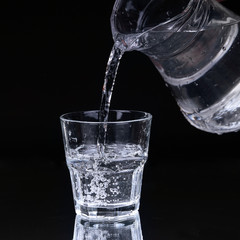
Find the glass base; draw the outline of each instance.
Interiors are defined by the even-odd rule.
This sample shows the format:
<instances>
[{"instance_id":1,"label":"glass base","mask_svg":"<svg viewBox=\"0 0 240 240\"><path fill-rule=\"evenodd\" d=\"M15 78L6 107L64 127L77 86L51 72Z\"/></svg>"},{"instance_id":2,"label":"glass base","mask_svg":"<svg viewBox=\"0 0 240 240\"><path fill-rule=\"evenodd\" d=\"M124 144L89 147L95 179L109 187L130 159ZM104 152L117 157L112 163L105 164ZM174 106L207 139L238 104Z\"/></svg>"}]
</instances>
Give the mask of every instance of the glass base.
<instances>
[{"instance_id":1,"label":"glass base","mask_svg":"<svg viewBox=\"0 0 240 240\"><path fill-rule=\"evenodd\" d=\"M107 220L111 220L115 218L119 219L120 218L127 218L132 215L136 214L139 208L139 202L129 205L119 206L114 207L110 206L102 207L98 207L86 206L77 204L75 207L76 214L86 218L97 219Z\"/></svg>"}]
</instances>

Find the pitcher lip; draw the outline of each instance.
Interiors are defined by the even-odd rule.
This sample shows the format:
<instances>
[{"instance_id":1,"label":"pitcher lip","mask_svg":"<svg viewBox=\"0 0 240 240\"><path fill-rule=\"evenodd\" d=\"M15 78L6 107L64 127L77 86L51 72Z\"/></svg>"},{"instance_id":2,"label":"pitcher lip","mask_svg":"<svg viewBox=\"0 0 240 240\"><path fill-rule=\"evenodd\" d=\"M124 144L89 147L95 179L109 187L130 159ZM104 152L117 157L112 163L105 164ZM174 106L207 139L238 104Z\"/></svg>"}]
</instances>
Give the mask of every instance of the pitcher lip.
<instances>
[{"instance_id":1,"label":"pitcher lip","mask_svg":"<svg viewBox=\"0 0 240 240\"><path fill-rule=\"evenodd\" d=\"M154 26L150 27L148 27L144 30L138 31L131 33L127 33L130 34L136 34L139 36L146 33L147 32L159 27L175 21L177 19L183 16L192 6L194 2L198 3L200 1L198 0L189 0L189 1L185 9L180 13L165 21L159 23ZM111 22L111 28L114 39L115 40L117 35L120 34L125 34L124 32L116 31L116 17L117 19L116 11L118 8L119 3L123 0L116 0L114 6L113 5L113 10L110 18ZM168 30L169 32L169 29Z\"/></svg>"},{"instance_id":2,"label":"pitcher lip","mask_svg":"<svg viewBox=\"0 0 240 240\"><path fill-rule=\"evenodd\" d=\"M134 119L125 120L107 121L107 122L95 120L97 121L94 121L80 120L70 119L66 118L66 116L71 114L90 113L95 113L99 114L100 110L89 110L87 111L76 111L65 113L60 116L60 120L64 122L71 122L89 124L117 124L126 123L139 122L143 121L150 120L152 119L152 115L150 113L142 111L134 110L110 110L110 112L129 113L137 113L142 114L142 116L138 118Z\"/></svg>"},{"instance_id":3,"label":"pitcher lip","mask_svg":"<svg viewBox=\"0 0 240 240\"><path fill-rule=\"evenodd\" d=\"M177 20L183 18L187 13L193 9L194 14L195 12L195 8L198 8L201 4L206 3L213 6L211 8L218 7L223 11L227 11L227 15L230 15L225 18L226 22L216 21L215 20L213 15L212 17L214 20L213 22L208 16L205 20L203 24L201 24L201 29L197 29L195 28L188 30L191 31L201 31L214 27L221 25L224 26L229 25L240 22L240 17L225 7L220 3L216 1L208 0L189 0L189 2L184 10L180 13L165 21L159 23L154 26L145 28L145 30L129 32L130 33L125 33L120 31L116 27L116 21L117 17L116 13L116 9L117 11L119 3L123 0L116 0L113 9L111 16L111 28L114 41L115 40L116 40L118 35L136 35L136 39L140 37L148 32L158 28L166 26L169 24L173 23ZM162 32L172 32L172 31L176 32L176 28L170 28L166 27L166 29L161 29Z\"/></svg>"}]
</instances>

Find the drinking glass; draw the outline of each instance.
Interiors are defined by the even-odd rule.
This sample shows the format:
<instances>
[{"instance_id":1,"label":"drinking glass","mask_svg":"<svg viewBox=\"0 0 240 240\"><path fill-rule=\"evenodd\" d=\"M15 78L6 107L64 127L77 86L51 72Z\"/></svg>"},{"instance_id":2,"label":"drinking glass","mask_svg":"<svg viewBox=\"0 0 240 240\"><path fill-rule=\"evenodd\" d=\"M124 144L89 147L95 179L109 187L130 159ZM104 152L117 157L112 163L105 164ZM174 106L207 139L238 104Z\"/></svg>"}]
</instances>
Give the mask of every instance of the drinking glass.
<instances>
[{"instance_id":1,"label":"drinking glass","mask_svg":"<svg viewBox=\"0 0 240 240\"><path fill-rule=\"evenodd\" d=\"M117 110L109 112L109 117L107 122L98 122L99 111L87 111L68 113L60 116L67 164L70 172L75 208L76 213L86 217L99 218L111 218L127 216L135 213L139 208L143 171L147 159L152 115L148 113L137 111Z\"/></svg>"}]
</instances>

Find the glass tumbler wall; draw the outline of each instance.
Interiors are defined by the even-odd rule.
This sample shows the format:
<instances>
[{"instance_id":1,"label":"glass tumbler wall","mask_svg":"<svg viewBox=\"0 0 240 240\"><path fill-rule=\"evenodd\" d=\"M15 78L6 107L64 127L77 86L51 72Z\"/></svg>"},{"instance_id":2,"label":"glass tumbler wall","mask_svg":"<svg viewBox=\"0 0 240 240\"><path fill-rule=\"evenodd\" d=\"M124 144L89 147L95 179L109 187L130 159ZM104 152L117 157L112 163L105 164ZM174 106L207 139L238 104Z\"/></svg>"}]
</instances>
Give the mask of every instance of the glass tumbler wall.
<instances>
[{"instance_id":1,"label":"glass tumbler wall","mask_svg":"<svg viewBox=\"0 0 240 240\"><path fill-rule=\"evenodd\" d=\"M61 121L65 151L67 165L70 172L75 208L76 213L90 217L106 217L110 218L113 217L131 215L139 209L139 205L144 165L147 159L151 122L152 117L149 113L134 111L110 111L108 122L98 122L99 111L91 111L68 113L61 116Z\"/></svg>"}]
</instances>

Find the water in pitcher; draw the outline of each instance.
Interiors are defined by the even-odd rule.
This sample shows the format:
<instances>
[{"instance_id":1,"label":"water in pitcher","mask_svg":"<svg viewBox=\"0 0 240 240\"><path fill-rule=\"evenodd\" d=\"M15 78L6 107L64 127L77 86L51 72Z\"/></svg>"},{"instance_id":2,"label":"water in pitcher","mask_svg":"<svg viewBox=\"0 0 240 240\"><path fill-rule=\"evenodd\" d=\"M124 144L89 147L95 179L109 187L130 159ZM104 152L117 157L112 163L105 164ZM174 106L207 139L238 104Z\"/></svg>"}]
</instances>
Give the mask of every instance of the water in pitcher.
<instances>
[{"instance_id":1,"label":"water in pitcher","mask_svg":"<svg viewBox=\"0 0 240 240\"><path fill-rule=\"evenodd\" d=\"M217 133L223 133L238 130L240 126L240 74L239 76L240 63L239 59L240 55L240 36L238 23L230 26L221 26L214 28L210 28L199 33L198 32L197 41L193 41L191 45L176 55L168 57L168 60L162 59L161 55L151 54L157 51L157 46L145 51L149 56L163 77L165 81L171 90L181 110L188 121L194 126L205 131ZM179 38L191 38L192 33L177 33ZM176 41L175 45L176 49L178 44ZM171 38L168 43L171 44Z\"/></svg>"}]
</instances>

